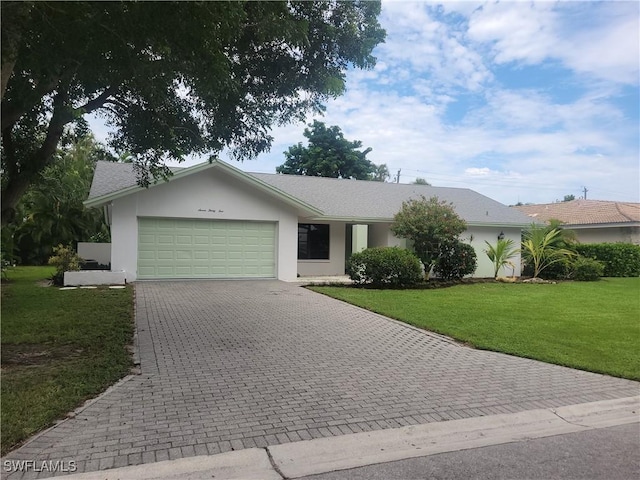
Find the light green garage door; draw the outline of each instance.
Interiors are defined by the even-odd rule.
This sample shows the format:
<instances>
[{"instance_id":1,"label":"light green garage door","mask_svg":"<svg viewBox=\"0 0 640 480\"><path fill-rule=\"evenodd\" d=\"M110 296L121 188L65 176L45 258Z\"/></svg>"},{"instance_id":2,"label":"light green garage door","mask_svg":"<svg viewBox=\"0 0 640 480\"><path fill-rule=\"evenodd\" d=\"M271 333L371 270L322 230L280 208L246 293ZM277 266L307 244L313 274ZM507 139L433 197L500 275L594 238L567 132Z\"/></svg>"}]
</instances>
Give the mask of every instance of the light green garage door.
<instances>
[{"instance_id":1,"label":"light green garage door","mask_svg":"<svg viewBox=\"0 0 640 480\"><path fill-rule=\"evenodd\" d=\"M138 279L171 278L275 278L275 223L264 222L203 220L151 218L138 218Z\"/></svg>"}]
</instances>

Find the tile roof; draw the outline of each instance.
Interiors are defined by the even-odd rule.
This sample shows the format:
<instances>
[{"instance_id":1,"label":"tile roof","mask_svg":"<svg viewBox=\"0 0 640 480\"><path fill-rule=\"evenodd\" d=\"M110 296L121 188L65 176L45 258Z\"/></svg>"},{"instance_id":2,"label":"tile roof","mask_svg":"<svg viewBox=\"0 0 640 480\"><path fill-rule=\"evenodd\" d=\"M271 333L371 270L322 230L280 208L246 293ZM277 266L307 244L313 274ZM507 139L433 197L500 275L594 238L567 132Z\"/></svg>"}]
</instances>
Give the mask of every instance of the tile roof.
<instances>
[{"instance_id":1,"label":"tile roof","mask_svg":"<svg viewBox=\"0 0 640 480\"><path fill-rule=\"evenodd\" d=\"M303 176L259 173L245 173L322 211L325 217L335 219L376 219L380 221L391 220L396 212L402 207L402 202L413 198L437 196L441 200L452 203L457 213L470 224L523 226L531 223L531 219L516 210L469 189L440 187L410 184L402 184ZM136 185L136 176L131 164L126 164L100 161L97 165L89 196L90 199L113 193Z\"/></svg>"},{"instance_id":2,"label":"tile roof","mask_svg":"<svg viewBox=\"0 0 640 480\"><path fill-rule=\"evenodd\" d=\"M568 225L579 225L621 223L635 223L640 222L640 203L577 199L572 201L547 204L525 205L513 207L521 212L536 220L545 221L552 219L557 219Z\"/></svg>"}]
</instances>

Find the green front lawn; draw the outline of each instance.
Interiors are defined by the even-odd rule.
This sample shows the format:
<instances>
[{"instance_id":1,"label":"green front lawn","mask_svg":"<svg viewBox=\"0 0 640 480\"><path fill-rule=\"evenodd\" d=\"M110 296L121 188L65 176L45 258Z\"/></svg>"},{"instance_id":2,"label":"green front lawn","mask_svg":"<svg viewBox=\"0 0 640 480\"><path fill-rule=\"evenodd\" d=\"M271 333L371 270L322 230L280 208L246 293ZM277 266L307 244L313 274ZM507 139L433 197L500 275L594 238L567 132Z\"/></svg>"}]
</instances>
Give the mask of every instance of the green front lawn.
<instances>
[{"instance_id":1,"label":"green front lawn","mask_svg":"<svg viewBox=\"0 0 640 480\"><path fill-rule=\"evenodd\" d=\"M519 284L481 283L460 285L448 288L424 290L379 290L343 287L312 287L313 290L425 329L446 335L478 348L507 353L572 367L636 380L640 380L640 278L607 278L597 282L565 282L557 284Z\"/></svg>"},{"instance_id":2,"label":"green front lawn","mask_svg":"<svg viewBox=\"0 0 640 480\"><path fill-rule=\"evenodd\" d=\"M54 272L50 267L18 267L9 271L9 282L2 285L2 327L1 438L3 455L30 436L51 424L128 373L132 365L127 347L131 342L133 330L133 287L117 290L105 288L61 291L56 287L45 286L43 281Z\"/></svg>"}]
</instances>

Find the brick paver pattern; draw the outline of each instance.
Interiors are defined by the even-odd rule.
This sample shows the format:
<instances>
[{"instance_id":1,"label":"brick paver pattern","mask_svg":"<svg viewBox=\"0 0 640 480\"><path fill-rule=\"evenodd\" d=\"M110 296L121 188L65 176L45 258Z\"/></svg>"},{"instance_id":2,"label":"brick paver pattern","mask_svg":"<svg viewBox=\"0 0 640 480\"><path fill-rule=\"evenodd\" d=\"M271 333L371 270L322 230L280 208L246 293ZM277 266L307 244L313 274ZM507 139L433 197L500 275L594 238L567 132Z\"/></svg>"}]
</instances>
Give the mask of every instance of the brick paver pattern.
<instances>
[{"instance_id":1,"label":"brick paver pattern","mask_svg":"<svg viewBox=\"0 0 640 480\"><path fill-rule=\"evenodd\" d=\"M276 281L190 281L186 282L141 282L136 285L136 320L142 374L129 377L79 413L7 456L12 459L75 461L79 471L90 471L352 433L632 396L639 393L638 383L491 352L471 349L296 286ZM32 472L22 478L38 477ZM5 478L21 478L15 473Z\"/></svg>"}]
</instances>

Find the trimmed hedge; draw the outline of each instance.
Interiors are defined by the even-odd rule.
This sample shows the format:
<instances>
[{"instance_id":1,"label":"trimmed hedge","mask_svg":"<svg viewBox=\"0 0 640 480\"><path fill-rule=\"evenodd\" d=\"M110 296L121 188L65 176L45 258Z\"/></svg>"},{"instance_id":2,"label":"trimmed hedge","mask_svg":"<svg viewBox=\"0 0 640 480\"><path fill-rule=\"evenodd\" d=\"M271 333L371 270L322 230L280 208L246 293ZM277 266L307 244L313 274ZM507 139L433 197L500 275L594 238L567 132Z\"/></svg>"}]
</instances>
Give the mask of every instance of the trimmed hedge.
<instances>
[{"instance_id":1,"label":"trimmed hedge","mask_svg":"<svg viewBox=\"0 0 640 480\"><path fill-rule=\"evenodd\" d=\"M401 287L414 285L423 279L422 267L420 261L411 251L395 247L375 247L366 249L361 252L352 254L347 263L346 272L356 285L370 285L376 287L386 287L390 286Z\"/></svg>"},{"instance_id":2,"label":"trimmed hedge","mask_svg":"<svg viewBox=\"0 0 640 480\"><path fill-rule=\"evenodd\" d=\"M575 246L575 249L580 255L600 261L604 264L604 277L633 277L640 276L640 245L636 245L623 243L601 243L599 244L579 244Z\"/></svg>"}]
</instances>

